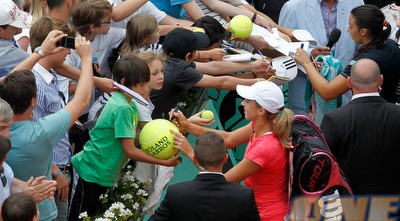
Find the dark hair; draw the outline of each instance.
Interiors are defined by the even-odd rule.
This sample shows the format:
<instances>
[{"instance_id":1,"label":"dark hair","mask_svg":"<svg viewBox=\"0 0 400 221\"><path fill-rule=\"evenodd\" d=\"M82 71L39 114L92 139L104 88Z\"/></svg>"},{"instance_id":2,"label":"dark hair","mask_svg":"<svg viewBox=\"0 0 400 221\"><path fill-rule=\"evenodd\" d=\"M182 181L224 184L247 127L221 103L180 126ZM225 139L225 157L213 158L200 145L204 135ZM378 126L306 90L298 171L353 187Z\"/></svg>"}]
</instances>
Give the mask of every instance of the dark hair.
<instances>
[{"instance_id":1,"label":"dark hair","mask_svg":"<svg viewBox=\"0 0 400 221\"><path fill-rule=\"evenodd\" d=\"M122 57L121 59L116 62L113 68L112 72L113 76L113 80L119 83L120 83L123 78L125 79L124 83L124 87L125 86L129 88L138 84L141 83L149 82L150 80L150 71L148 65L142 60L136 56L131 55L131 56Z\"/></svg>"},{"instance_id":2,"label":"dark hair","mask_svg":"<svg viewBox=\"0 0 400 221\"><path fill-rule=\"evenodd\" d=\"M6 27L10 26L7 24L5 25L0 25L0 28L4 30L8 28Z\"/></svg>"},{"instance_id":3,"label":"dark hair","mask_svg":"<svg viewBox=\"0 0 400 221\"><path fill-rule=\"evenodd\" d=\"M208 36L210 40L210 45L212 45L219 42L223 40L229 39L231 37L231 33L224 28L217 20L210 16L204 16L194 22L192 26L195 27L203 28Z\"/></svg>"},{"instance_id":4,"label":"dark hair","mask_svg":"<svg viewBox=\"0 0 400 221\"><path fill-rule=\"evenodd\" d=\"M5 160L8 153L11 148L11 142L8 138L1 135L0 136L0 162L6 161Z\"/></svg>"},{"instance_id":5,"label":"dark hair","mask_svg":"<svg viewBox=\"0 0 400 221\"><path fill-rule=\"evenodd\" d=\"M31 221L36 214L37 216L37 208L36 203L34 197L24 192L18 192L20 193L15 193L13 194L5 200L2 206L1 213L1 214L3 221Z\"/></svg>"},{"instance_id":6,"label":"dark hair","mask_svg":"<svg viewBox=\"0 0 400 221\"><path fill-rule=\"evenodd\" d=\"M10 105L14 112L14 114L22 114L28 109L31 104L31 99L37 96L37 90L35 78L34 74L29 70L20 70L11 73L6 76L3 81L0 85L0 96Z\"/></svg>"},{"instance_id":7,"label":"dark hair","mask_svg":"<svg viewBox=\"0 0 400 221\"><path fill-rule=\"evenodd\" d=\"M370 49L379 47L383 45L388 38L391 32L391 25L385 21L385 16L379 8L373 5L367 5L362 5L355 8L351 10L351 14L353 17L357 26L358 30L364 28L369 30L369 34L372 38L372 41L365 45L361 46L361 48L357 51L355 55L361 54Z\"/></svg>"},{"instance_id":8,"label":"dark hair","mask_svg":"<svg viewBox=\"0 0 400 221\"><path fill-rule=\"evenodd\" d=\"M213 167L221 165L226 154L226 146L224 141L221 136L214 132L207 132L198 137L198 138L195 142L194 149L194 153L199 165L205 168L209 167Z\"/></svg>"}]
</instances>

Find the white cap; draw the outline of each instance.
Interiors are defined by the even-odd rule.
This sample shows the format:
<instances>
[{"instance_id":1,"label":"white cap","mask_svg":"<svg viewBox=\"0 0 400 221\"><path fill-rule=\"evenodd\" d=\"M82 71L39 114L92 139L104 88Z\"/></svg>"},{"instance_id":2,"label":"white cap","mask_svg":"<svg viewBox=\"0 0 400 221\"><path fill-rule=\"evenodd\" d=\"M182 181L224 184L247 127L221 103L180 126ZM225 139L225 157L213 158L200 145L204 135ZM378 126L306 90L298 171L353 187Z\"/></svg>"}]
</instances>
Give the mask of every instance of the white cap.
<instances>
[{"instance_id":1,"label":"white cap","mask_svg":"<svg viewBox=\"0 0 400 221\"><path fill-rule=\"evenodd\" d=\"M0 25L9 25L18 28L25 28L29 27L30 23L31 23L32 19L31 15L19 9L17 5L11 0L1 0L0 15Z\"/></svg>"},{"instance_id":2,"label":"white cap","mask_svg":"<svg viewBox=\"0 0 400 221\"><path fill-rule=\"evenodd\" d=\"M256 83L251 86L237 85L236 89L238 94L242 97L249 100L254 100L269 112L272 113L276 113L284 107L284 97L282 92L280 88L274 83L270 81L261 81Z\"/></svg>"}]
</instances>

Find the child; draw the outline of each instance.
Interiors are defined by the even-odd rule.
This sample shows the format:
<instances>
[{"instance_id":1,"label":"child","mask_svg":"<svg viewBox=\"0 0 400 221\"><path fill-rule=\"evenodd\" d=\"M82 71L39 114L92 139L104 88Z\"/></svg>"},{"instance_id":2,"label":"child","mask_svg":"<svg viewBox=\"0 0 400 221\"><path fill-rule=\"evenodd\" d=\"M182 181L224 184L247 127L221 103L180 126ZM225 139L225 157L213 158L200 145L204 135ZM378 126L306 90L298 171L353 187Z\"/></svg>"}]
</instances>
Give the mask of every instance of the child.
<instances>
[{"instance_id":1,"label":"child","mask_svg":"<svg viewBox=\"0 0 400 221\"><path fill-rule=\"evenodd\" d=\"M103 109L95 126L90 132L90 140L84 145L84 149L72 157L72 164L80 177L77 184L71 207L70 220L77 220L80 213L86 211L91 217L101 205L99 197L107 192L108 188L113 187L123 166L127 163L128 159L167 166L176 166L178 163L178 155L167 160L163 160L152 157L141 150L135 147L134 139L136 138L135 132L138 122L138 116L136 102L127 95L121 92L115 92ZM123 85L142 95L146 94L149 90L148 85L150 78L149 69L145 62L134 56L128 56L117 61L113 69L113 79Z\"/></svg>"},{"instance_id":2,"label":"child","mask_svg":"<svg viewBox=\"0 0 400 221\"><path fill-rule=\"evenodd\" d=\"M35 201L35 199L30 195L21 191L20 193L16 193L11 195L10 197L6 199L2 205L1 212L1 216L3 221L35 221L39 220L39 215Z\"/></svg>"},{"instance_id":3,"label":"child","mask_svg":"<svg viewBox=\"0 0 400 221\"><path fill-rule=\"evenodd\" d=\"M162 48L161 44L158 44L160 36L160 29L156 20L155 17L149 14L141 14L132 16L127 24L126 28L127 34L122 44L120 55L125 56L136 54L141 51L152 50L158 53L162 53Z\"/></svg>"}]
</instances>

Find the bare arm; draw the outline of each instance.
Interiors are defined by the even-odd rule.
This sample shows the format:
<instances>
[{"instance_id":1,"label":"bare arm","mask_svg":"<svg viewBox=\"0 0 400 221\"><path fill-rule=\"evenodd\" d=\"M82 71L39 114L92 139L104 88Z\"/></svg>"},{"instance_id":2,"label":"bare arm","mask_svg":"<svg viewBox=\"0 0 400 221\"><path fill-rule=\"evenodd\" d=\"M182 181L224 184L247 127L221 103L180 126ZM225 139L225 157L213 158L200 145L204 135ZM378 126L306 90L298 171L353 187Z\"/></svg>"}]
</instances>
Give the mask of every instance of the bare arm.
<instances>
[{"instance_id":1,"label":"bare arm","mask_svg":"<svg viewBox=\"0 0 400 221\"><path fill-rule=\"evenodd\" d=\"M193 22L186 20L178 19L168 15L166 15L164 19L162 19L159 23L159 25L166 25L179 26L190 27L193 23Z\"/></svg>"},{"instance_id":2,"label":"bare arm","mask_svg":"<svg viewBox=\"0 0 400 221\"><path fill-rule=\"evenodd\" d=\"M227 3L217 0L201 0L210 10L218 13L227 15L232 16L232 17L240 14L248 17L252 20L254 13L248 10L238 7L236 7ZM263 17L259 16L257 16L255 22L255 23L260 25L266 28L270 31L272 31L273 23L270 22L270 21Z\"/></svg>"},{"instance_id":3,"label":"bare arm","mask_svg":"<svg viewBox=\"0 0 400 221\"><path fill-rule=\"evenodd\" d=\"M245 158L244 158L236 165L227 172L224 175L227 180L227 181L234 182L238 183L242 181L246 178L258 171L260 168L261 167L257 164Z\"/></svg>"},{"instance_id":4,"label":"bare arm","mask_svg":"<svg viewBox=\"0 0 400 221\"><path fill-rule=\"evenodd\" d=\"M215 88L215 89L226 90L234 90L236 89L236 85L240 84L243 85L249 85L249 86L261 80L266 80L262 78L259 78L247 79L232 77L234 76L215 76L207 75L205 74L201 80L195 84L196 87Z\"/></svg>"},{"instance_id":5,"label":"bare arm","mask_svg":"<svg viewBox=\"0 0 400 221\"><path fill-rule=\"evenodd\" d=\"M182 4L182 6L185 10L188 15L195 21L196 21L200 18L205 16L201 9L200 8L196 3L194 0L187 2Z\"/></svg>"},{"instance_id":6,"label":"bare arm","mask_svg":"<svg viewBox=\"0 0 400 221\"><path fill-rule=\"evenodd\" d=\"M350 89L347 83L347 79L343 75L339 74L336 78L329 82L323 77L322 77L305 51L301 49L298 49L294 58L299 64L303 66L313 87L320 95L324 100L331 100L336 98L340 96Z\"/></svg>"},{"instance_id":7,"label":"bare arm","mask_svg":"<svg viewBox=\"0 0 400 221\"><path fill-rule=\"evenodd\" d=\"M183 114L178 112L179 113L173 113L177 120L179 126L178 126L181 132L188 132L192 134L197 137L208 131L211 131L216 133L220 135L224 140L227 148L232 148L245 143L248 142L249 137L253 132L253 130L250 123L242 127L230 132L225 131L221 130L217 130L209 128L202 127L198 125L192 123L187 120Z\"/></svg>"},{"instance_id":8,"label":"bare arm","mask_svg":"<svg viewBox=\"0 0 400 221\"><path fill-rule=\"evenodd\" d=\"M80 55L82 62L81 72L74 97L64 108L69 112L71 116L70 127L74 124L75 120L79 117L89 104L92 92L93 84L92 58L92 50L89 42L83 37L75 37L76 52Z\"/></svg>"},{"instance_id":9,"label":"bare arm","mask_svg":"<svg viewBox=\"0 0 400 221\"><path fill-rule=\"evenodd\" d=\"M123 20L134 13L136 11L145 4L148 0L127 0L113 7L112 13L111 17L113 21L118 22Z\"/></svg>"},{"instance_id":10,"label":"bare arm","mask_svg":"<svg viewBox=\"0 0 400 221\"><path fill-rule=\"evenodd\" d=\"M196 70L200 72L205 74L216 75L220 75L229 74L234 72L249 71L258 71L265 70L269 69L270 65L269 61L265 59L261 59L251 62L243 62L221 61L199 62L195 62L196 64Z\"/></svg>"},{"instance_id":11,"label":"bare arm","mask_svg":"<svg viewBox=\"0 0 400 221\"><path fill-rule=\"evenodd\" d=\"M134 144L134 139L128 138L123 138L125 139L121 139L120 138L123 149L125 155L129 158L133 160L143 162L162 165L167 166L174 166L178 165L179 161L178 162L179 156L174 156L167 160L159 159L149 155L140 149L136 148Z\"/></svg>"},{"instance_id":12,"label":"bare arm","mask_svg":"<svg viewBox=\"0 0 400 221\"><path fill-rule=\"evenodd\" d=\"M52 30L54 31L49 32L49 33L46 38L43 42L41 46L41 49L45 55L52 54L57 52L63 49L63 47L56 46L56 42L57 42L67 35L60 31ZM42 57L40 54L36 53L32 53L29 57L15 67L11 72L18 70L21 70L32 69L33 67Z\"/></svg>"}]
</instances>

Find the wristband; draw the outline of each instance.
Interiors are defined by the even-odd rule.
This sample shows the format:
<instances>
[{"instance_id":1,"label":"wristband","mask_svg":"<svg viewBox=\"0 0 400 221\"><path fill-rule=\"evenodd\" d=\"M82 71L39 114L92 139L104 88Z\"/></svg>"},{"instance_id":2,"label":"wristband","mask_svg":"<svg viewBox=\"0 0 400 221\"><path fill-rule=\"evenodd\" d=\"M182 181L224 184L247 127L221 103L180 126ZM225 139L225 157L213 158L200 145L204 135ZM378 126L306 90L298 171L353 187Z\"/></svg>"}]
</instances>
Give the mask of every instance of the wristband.
<instances>
[{"instance_id":1,"label":"wristband","mask_svg":"<svg viewBox=\"0 0 400 221\"><path fill-rule=\"evenodd\" d=\"M57 177L59 177L61 173L60 169L58 169L57 173Z\"/></svg>"},{"instance_id":2,"label":"wristband","mask_svg":"<svg viewBox=\"0 0 400 221\"><path fill-rule=\"evenodd\" d=\"M255 21L257 16L257 12L256 14L255 12L251 20L254 24Z\"/></svg>"}]
</instances>

